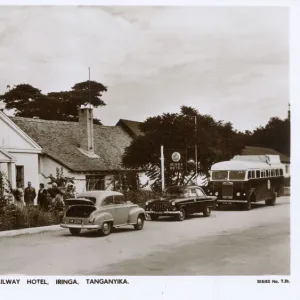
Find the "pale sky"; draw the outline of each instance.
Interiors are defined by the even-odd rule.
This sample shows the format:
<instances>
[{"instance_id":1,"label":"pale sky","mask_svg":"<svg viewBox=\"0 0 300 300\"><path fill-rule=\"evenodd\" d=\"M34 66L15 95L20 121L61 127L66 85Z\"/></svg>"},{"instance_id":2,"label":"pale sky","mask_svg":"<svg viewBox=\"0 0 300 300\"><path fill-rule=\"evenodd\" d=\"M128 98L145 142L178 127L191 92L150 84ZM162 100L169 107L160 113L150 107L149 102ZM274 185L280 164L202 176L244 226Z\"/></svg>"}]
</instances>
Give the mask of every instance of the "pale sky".
<instances>
[{"instance_id":1,"label":"pale sky","mask_svg":"<svg viewBox=\"0 0 300 300\"><path fill-rule=\"evenodd\" d=\"M287 115L289 96L289 13L287 8L272 7L127 7L0 7L0 93L5 92L7 86L28 83L46 92L69 90L74 84L88 79L88 67L91 67L91 79L108 86L108 92L104 93L103 99L108 105L95 111L95 115L106 125L115 125L120 118L141 121L164 112L179 112L181 105L189 105L198 109L200 113L212 115L217 120L231 121L237 130L252 130L256 127L266 124L270 117L277 116L284 119Z\"/></svg>"}]
</instances>

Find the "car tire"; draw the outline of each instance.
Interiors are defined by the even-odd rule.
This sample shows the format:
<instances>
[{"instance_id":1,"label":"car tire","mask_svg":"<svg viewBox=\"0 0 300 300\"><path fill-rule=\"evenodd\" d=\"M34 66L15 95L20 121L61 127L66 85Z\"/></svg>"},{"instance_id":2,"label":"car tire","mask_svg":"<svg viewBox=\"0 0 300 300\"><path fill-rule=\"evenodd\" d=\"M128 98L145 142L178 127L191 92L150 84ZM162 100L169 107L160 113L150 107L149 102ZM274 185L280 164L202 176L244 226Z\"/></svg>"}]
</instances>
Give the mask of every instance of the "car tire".
<instances>
[{"instance_id":1,"label":"car tire","mask_svg":"<svg viewBox=\"0 0 300 300\"><path fill-rule=\"evenodd\" d=\"M99 229L99 231L102 236L106 236L110 234L112 231L112 223L108 222L104 222L101 227L101 229Z\"/></svg>"},{"instance_id":2,"label":"car tire","mask_svg":"<svg viewBox=\"0 0 300 300\"><path fill-rule=\"evenodd\" d=\"M179 221L183 221L186 217L186 212L184 208L180 208L179 212L181 212L176 216L176 220Z\"/></svg>"},{"instance_id":3,"label":"car tire","mask_svg":"<svg viewBox=\"0 0 300 300\"><path fill-rule=\"evenodd\" d=\"M206 206L203 211L203 215L206 217L209 217L211 214L211 208L207 206Z\"/></svg>"},{"instance_id":4,"label":"car tire","mask_svg":"<svg viewBox=\"0 0 300 300\"><path fill-rule=\"evenodd\" d=\"M75 236L79 235L81 231L81 229L79 228L69 228L70 233Z\"/></svg>"},{"instance_id":5,"label":"car tire","mask_svg":"<svg viewBox=\"0 0 300 300\"><path fill-rule=\"evenodd\" d=\"M137 230L142 230L144 225L144 217L140 215L139 215L137 219L137 223L134 225L134 229Z\"/></svg>"},{"instance_id":6,"label":"car tire","mask_svg":"<svg viewBox=\"0 0 300 300\"><path fill-rule=\"evenodd\" d=\"M159 217L158 215L149 215L151 220L153 221L157 221Z\"/></svg>"},{"instance_id":7,"label":"car tire","mask_svg":"<svg viewBox=\"0 0 300 300\"><path fill-rule=\"evenodd\" d=\"M244 206L244 210L249 211L252 209L252 204L250 198Z\"/></svg>"}]
</instances>

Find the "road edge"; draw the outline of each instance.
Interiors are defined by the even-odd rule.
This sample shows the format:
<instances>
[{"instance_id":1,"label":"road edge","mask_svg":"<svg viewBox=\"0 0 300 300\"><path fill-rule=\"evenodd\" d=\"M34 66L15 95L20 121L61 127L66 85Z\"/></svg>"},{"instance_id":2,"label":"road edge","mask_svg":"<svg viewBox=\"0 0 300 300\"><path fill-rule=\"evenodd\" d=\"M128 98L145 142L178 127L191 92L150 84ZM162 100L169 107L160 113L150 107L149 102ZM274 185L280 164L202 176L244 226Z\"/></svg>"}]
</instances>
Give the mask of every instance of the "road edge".
<instances>
[{"instance_id":1,"label":"road edge","mask_svg":"<svg viewBox=\"0 0 300 300\"><path fill-rule=\"evenodd\" d=\"M59 226L61 225L50 225L52 226L48 226L36 227L28 228L13 230L4 231L0 231L0 238L3 237L11 237L16 236L29 234L33 234L45 232L52 231L64 230L65 229Z\"/></svg>"}]
</instances>

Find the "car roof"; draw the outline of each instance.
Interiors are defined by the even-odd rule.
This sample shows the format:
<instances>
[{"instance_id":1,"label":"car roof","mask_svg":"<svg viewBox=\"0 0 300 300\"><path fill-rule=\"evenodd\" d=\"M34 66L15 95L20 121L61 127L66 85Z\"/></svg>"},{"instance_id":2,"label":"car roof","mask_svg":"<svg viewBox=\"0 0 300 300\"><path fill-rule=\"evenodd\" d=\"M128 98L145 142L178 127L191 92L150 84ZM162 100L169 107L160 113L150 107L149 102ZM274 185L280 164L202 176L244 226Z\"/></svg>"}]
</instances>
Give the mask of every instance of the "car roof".
<instances>
[{"instance_id":1,"label":"car roof","mask_svg":"<svg viewBox=\"0 0 300 300\"><path fill-rule=\"evenodd\" d=\"M119 192L113 191L105 191L99 190L95 190L93 191L87 191L79 193L77 195L78 198L84 196L104 197L116 195L120 195L123 196L123 194Z\"/></svg>"}]
</instances>

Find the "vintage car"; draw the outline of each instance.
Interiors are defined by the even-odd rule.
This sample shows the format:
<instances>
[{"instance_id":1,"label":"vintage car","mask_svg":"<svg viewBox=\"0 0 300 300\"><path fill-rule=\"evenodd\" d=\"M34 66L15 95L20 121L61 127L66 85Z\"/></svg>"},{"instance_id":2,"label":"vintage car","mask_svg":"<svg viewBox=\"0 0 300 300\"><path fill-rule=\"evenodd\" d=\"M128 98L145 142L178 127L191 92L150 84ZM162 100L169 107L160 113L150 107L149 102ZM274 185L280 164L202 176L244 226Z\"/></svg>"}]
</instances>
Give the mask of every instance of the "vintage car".
<instances>
[{"instance_id":1,"label":"vintage car","mask_svg":"<svg viewBox=\"0 0 300 300\"><path fill-rule=\"evenodd\" d=\"M140 230L143 229L144 223L146 216L144 209L135 204L125 200L124 195L118 192L110 191L87 191L77 195L76 198L66 199L65 203L68 207L67 211L65 212L63 220L60 226L64 228L68 228L72 235L79 235L82 229L97 230L103 235L109 235L113 228L129 225L133 225L136 230Z\"/></svg>"},{"instance_id":2,"label":"vintage car","mask_svg":"<svg viewBox=\"0 0 300 300\"><path fill-rule=\"evenodd\" d=\"M152 220L157 220L161 216L171 216L175 217L178 221L182 221L189 215L196 213L203 213L206 217L210 216L212 207L215 207L217 197L213 196L207 196L204 192L202 188L197 186L169 186L165 191L162 198L146 201L146 206L145 210Z\"/></svg>"}]
</instances>

